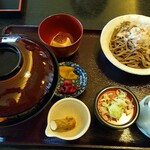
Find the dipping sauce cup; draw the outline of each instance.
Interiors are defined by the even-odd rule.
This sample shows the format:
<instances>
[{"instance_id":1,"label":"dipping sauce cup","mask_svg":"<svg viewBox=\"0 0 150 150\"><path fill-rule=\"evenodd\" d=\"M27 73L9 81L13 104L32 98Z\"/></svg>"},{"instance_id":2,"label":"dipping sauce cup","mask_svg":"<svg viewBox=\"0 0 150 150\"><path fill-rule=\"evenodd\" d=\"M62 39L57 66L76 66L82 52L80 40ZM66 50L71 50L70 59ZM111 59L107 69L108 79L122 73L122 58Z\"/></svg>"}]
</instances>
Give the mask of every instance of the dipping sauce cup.
<instances>
[{"instance_id":1,"label":"dipping sauce cup","mask_svg":"<svg viewBox=\"0 0 150 150\"><path fill-rule=\"evenodd\" d=\"M38 33L40 40L50 48L53 52L57 58L61 58L70 56L75 53L78 49L83 35L83 27L80 21L75 17L69 14L55 14L45 18L39 25L38 29Z\"/></svg>"}]
</instances>

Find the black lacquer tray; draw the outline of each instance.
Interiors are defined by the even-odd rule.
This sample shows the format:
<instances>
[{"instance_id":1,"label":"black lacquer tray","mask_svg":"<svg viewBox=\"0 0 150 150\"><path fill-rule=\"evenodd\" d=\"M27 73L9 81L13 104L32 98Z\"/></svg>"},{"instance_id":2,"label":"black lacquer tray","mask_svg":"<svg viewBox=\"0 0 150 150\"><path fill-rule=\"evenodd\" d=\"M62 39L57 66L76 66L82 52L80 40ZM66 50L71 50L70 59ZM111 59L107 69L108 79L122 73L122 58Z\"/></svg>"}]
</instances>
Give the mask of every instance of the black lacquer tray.
<instances>
[{"instance_id":1,"label":"black lacquer tray","mask_svg":"<svg viewBox=\"0 0 150 150\"><path fill-rule=\"evenodd\" d=\"M71 148L69 147L86 148L117 149L150 149L150 139L141 133L135 123L130 127L123 130L115 130L107 128L101 125L96 118L94 114L94 99L98 91L102 88L109 85L117 85L121 86L126 87L132 91L138 97L139 101L144 97L150 93L150 76L138 76L126 73L118 69L109 62L106 58L102 52L99 41L101 30L84 30L84 34L79 50L72 56L65 59L59 60L59 62L66 61L71 61L76 63L83 67L87 73L88 81L86 90L79 96L77 98L84 102L88 107L91 113L92 121L89 129L85 135L79 139L72 141L67 141L61 140L57 138L49 138L45 136L45 131L47 118L47 114L50 108L54 102L58 100L58 98L54 97L47 107L39 114L35 117L25 122L15 126L4 128L0 128L0 133L1 145L28 145L43 146L57 148ZM12 34L16 33L21 34L26 34L38 38L37 31L37 26L15 25L10 25L3 30L2 34Z\"/></svg>"}]
</instances>

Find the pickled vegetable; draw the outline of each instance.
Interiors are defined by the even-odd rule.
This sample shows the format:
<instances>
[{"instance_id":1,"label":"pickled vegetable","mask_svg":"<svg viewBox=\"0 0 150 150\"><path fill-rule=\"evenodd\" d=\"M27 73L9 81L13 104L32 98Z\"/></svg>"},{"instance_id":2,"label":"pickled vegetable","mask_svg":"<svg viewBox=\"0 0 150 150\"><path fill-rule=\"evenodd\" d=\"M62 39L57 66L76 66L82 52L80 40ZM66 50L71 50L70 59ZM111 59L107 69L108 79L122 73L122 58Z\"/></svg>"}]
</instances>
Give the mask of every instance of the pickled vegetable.
<instances>
[{"instance_id":1,"label":"pickled vegetable","mask_svg":"<svg viewBox=\"0 0 150 150\"><path fill-rule=\"evenodd\" d=\"M60 76L65 79L70 79L71 80L79 78L78 77L78 76L75 72L75 68L74 68L70 66L59 66Z\"/></svg>"}]
</instances>

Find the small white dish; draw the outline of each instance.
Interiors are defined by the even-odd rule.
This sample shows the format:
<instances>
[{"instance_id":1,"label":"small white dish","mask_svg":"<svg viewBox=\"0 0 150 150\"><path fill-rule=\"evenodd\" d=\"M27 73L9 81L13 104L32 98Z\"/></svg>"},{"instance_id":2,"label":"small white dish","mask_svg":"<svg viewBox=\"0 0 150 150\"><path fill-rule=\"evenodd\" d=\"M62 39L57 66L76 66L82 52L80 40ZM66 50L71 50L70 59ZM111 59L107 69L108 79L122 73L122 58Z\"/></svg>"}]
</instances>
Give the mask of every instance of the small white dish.
<instances>
[{"instance_id":1,"label":"small white dish","mask_svg":"<svg viewBox=\"0 0 150 150\"><path fill-rule=\"evenodd\" d=\"M115 66L120 69L128 73L139 75L150 75L150 68L137 69L135 68L129 67L125 65L120 62L115 58L110 50L109 46L112 35L115 29L122 23L126 21L134 22L136 24L150 25L150 17L145 16L141 15L134 14L131 14L127 15L119 16L111 20L105 25L103 29L100 37L100 41L101 47L104 53L104 54L109 61Z\"/></svg>"},{"instance_id":2,"label":"small white dish","mask_svg":"<svg viewBox=\"0 0 150 150\"><path fill-rule=\"evenodd\" d=\"M51 137L56 137L65 140L74 140L79 138L84 135L87 131L90 125L91 121L91 117L90 112L88 108L83 102L78 99L69 97L70 98L65 98L61 99L54 104L50 109L47 118L47 126L45 132L46 136ZM57 119L60 119L68 117L68 116L74 118L76 122L76 124L74 128L70 130L62 132L57 131L53 131L50 126L50 122Z\"/></svg>"},{"instance_id":3,"label":"small white dish","mask_svg":"<svg viewBox=\"0 0 150 150\"><path fill-rule=\"evenodd\" d=\"M140 131L145 135L150 138L150 95L147 95L147 96L143 98L140 102L140 114L136 122L136 124Z\"/></svg>"}]
</instances>

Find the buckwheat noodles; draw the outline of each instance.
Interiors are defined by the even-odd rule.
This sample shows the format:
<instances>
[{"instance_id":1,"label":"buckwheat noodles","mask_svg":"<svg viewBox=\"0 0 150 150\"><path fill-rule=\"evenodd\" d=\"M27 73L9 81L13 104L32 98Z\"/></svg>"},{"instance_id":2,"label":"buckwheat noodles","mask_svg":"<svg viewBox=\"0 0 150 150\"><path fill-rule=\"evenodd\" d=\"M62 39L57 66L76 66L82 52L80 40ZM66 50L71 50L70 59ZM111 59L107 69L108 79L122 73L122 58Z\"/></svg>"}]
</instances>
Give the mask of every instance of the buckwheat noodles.
<instances>
[{"instance_id":1,"label":"buckwheat noodles","mask_svg":"<svg viewBox=\"0 0 150 150\"><path fill-rule=\"evenodd\" d=\"M114 31L111 38L110 45L110 49L115 58L120 62L125 65L134 68L150 68L150 27L143 26L141 25L137 25L128 21L121 23L121 25L117 28Z\"/></svg>"}]
</instances>

